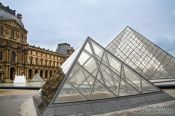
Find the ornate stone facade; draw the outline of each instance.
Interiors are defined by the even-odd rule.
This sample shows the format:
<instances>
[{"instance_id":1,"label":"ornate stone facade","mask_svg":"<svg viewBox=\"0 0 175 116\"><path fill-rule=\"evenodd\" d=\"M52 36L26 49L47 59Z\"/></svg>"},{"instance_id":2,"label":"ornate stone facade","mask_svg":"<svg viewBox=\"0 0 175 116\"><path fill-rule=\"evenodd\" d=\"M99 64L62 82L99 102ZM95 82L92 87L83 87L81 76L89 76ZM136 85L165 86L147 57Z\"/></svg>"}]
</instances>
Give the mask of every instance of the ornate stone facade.
<instances>
[{"instance_id":1,"label":"ornate stone facade","mask_svg":"<svg viewBox=\"0 0 175 116\"><path fill-rule=\"evenodd\" d=\"M69 55L65 55L38 47L32 46L27 43L27 31L24 26L21 20L22 20L22 16L23 15L19 14L16 15L15 11L10 9L8 6L6 7L1 4L0 5L0 81L7 82L12 82L14 78L15 74L20 75L24 74L27 78L29 81L36 73L40 73L41 77L46 79L50 77L55 72L56 68L60 66L68 57L70 54Z\"/></svg>"}]
</instances>

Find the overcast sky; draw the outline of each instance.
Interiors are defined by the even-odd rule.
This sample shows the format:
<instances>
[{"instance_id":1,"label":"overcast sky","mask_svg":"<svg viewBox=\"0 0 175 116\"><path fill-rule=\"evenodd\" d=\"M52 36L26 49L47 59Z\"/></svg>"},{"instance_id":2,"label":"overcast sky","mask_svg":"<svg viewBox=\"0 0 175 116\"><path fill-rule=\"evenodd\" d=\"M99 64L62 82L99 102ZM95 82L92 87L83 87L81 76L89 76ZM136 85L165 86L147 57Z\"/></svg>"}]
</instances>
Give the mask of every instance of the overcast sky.
<instances>
[{"instance_id":1,"label":"overcast sky","mask_svg":"<svg viewBox=\"0 0 175 116\"><path fill-rule=\"evenodd\" d=\"M26 29L28 30L28 41L30 44L38 46L55 51L58 43L66 42L70 44L75 48L76 48L89 36L93 38L105 47L112 39L116 36L127 26L129 26L155 43L159 46L175 56L175 0L1 0L2 3L7 6L8 5L11 9L15 9L17 13L21 13L23 15L23 19L22 19Z\"/></svg>"}]
</instances>

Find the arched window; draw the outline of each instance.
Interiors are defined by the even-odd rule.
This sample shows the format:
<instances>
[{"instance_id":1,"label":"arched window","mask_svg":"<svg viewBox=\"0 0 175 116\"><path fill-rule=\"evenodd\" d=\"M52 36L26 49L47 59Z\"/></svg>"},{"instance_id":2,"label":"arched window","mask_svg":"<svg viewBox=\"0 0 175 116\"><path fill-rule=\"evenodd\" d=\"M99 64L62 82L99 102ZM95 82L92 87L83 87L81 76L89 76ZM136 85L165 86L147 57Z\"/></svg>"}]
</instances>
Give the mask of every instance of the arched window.
<instances>
[{"instance_id":1,"label":"arched window","mask_svg":"<svg viewBox=\"0 0 175 116\"><path fill-rule=\"evenodd\" d=\"M16 61L16 54L13 50L11 53L11 61L14 62Z\"/></svg>"},{"instance_id":2,"label":"arched window","mask_svg":"<svg viewBox=\"0 0 175 116\"><path fill-rule=\"evenodd\" d=\"M3 28L4 27L0 26L0 36L3 36Z\"/></svg>"},{"instance_id":3,"label":"arched window","mask_svg":"<svg viewBox=\"0 0 175 116\"><path fill-rule=\"evenodd\" d=\"M4 59L3 58L3 55L1 50L0 52L0 60Z\"/></svg>"}]
</instances>

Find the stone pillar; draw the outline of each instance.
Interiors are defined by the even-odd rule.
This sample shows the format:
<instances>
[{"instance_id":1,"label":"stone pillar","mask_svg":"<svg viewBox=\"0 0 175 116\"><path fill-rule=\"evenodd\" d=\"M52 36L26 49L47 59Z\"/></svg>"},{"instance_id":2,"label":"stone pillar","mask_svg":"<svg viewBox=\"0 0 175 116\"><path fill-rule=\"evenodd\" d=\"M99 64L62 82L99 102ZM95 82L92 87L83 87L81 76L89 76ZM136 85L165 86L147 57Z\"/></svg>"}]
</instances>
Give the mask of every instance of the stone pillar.
<instances>
[{"instance_id":1,"label":"stone pillar","mask_svg":"<svg viewBox=\"0 0 175 116\"><path fill-rule=\"evenodd\" d=\"M11 82L10 77L10 70L9 65L5 65L4 68L4 76L3 74L4 78L3 81L6 82Z\"/></svg>"},{"instance_id":2,"label":"stone pillar","mask_svg":"<svg viewBox=\"0 0 175 116\"><path fill-rule=\"evenodd\" d=\"M45 69L43 69L43 78L45 78Z\"/></svg>"}]
</instances>

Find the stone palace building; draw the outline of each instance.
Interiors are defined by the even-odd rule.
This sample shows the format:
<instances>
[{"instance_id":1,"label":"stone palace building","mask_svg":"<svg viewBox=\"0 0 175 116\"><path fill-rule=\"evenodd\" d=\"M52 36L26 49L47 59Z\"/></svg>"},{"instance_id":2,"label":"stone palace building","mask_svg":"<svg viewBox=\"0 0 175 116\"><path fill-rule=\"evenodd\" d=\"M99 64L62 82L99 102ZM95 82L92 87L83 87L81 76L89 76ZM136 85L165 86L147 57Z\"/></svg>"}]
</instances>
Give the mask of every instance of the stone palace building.
<instances>
[{"instance_id":1,"label":"stone palace building","mask_svg":"<svg viewBox=\"0 0 175 116\"><path fill-rule=\"evenodd\" d=\"M24 74L29 81L36 73L39 73L42 78L46 79L50 77L56 70L56 68L60 66L70 55L74 50L68 43L58 44L58 48L57 48L56 52L55 52L38 47L33 46L28 44L27 39L27 33L28 33L24 26L22 22L22 16L21 14L17 14L16 15L15 10L11 10L8 6L3 6L1 2L0 5L0 82L13 82L15 75L22 75Z\"/></svg>"}]
</instances>

